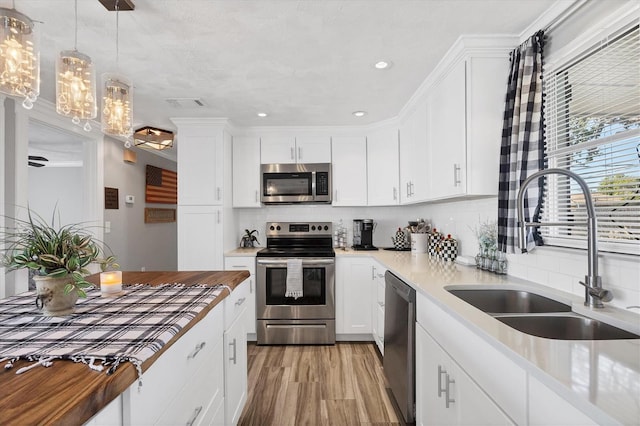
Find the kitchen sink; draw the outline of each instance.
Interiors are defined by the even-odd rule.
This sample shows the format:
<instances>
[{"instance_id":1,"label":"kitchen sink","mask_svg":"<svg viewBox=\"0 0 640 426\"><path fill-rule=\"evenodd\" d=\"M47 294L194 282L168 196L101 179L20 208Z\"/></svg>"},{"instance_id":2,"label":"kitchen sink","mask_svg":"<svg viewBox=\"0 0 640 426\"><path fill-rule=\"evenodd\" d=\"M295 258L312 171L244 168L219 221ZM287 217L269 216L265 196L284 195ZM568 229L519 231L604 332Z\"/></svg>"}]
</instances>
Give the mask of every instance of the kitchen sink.
<instances>
[{"instance_id":1,"label":"kitchen sink","mask_svg":"<svg viewBox=\"0 0 640 426\"><path fill-rule=\"evenodd\" d=\"M533 316L522 315L518 316L496 316L496 319L511 327L524 333L544 338L563 340L604 340L627 339L639 339L640 336L597 320L580 316L563 316L543 315Z\"/></svg>"},{"instance_id":2,"label":"kitchen sink","mask_svg":"<svg viewBox=\"0 0 640 426\"><path fill-rule=\"evenodd\" d=\"M452 294L484 312L492 314L505 313L538 313L571 312L571 306L543 296L523 290L501 289L449 289L448 291Z\"/></svg>"}]
</instances>

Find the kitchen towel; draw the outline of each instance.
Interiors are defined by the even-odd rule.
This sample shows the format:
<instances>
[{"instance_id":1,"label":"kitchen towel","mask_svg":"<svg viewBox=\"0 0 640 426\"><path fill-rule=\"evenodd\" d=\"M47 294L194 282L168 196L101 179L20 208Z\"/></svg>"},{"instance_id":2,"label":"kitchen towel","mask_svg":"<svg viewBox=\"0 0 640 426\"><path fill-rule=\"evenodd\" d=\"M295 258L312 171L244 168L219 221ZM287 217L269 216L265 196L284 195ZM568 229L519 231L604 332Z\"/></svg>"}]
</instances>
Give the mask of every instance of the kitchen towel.
<instances>
[{"instance_id":1,"label":"kitchen towel","mask_svg":"<svg viewBox=\"0 0 640 426\"><path fill-rule=\"evenodd\" d=\"M286 288L285 297L292 297L296 299L303 296L303 276L302 259L287 259L287 267Z\"/></svg>"}]
</instances>

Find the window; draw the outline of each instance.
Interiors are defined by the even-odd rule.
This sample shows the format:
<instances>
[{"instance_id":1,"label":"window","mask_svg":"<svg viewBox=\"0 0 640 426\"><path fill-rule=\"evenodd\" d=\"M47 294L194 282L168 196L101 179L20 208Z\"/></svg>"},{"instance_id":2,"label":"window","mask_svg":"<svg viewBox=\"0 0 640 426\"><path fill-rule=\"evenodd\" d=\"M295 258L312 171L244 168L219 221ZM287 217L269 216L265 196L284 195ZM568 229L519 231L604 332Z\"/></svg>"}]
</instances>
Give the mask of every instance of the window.
<instances>
[{"instance_id":1,"label":"window","mask_svg":"<svg viewBox=\"0 0 640 426\"><path fill-rule=\"evenodd\" d=\"M598 240L600 250L640 254L640 30L636 19L634 25L609 37L569 63L550 72L544 78L545 149L548 168L564 168L579 174L587 183L591 191L598 219ZM548 175L546 181L541 220L547 222L583 222L587 219L583 196L576 182L559 175ZM548 245L586 247L586 225L559 227L543 227L540 231Z\"/></svg>"}]
</instances>

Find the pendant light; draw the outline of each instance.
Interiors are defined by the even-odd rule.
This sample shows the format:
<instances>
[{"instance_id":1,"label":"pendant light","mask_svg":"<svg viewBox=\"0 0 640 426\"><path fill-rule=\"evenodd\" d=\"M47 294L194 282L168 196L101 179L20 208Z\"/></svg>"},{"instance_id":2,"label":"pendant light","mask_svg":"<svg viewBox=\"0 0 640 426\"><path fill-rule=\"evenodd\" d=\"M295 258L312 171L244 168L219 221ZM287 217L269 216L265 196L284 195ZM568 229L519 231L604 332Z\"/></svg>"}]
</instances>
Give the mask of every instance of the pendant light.
<instances>
[{"instance_id":1,"label":"pendant light","mask_svg":"<svg viewBox=\"0 0 640 426\"><path fill-rule=\"evenodd\" d=\"M40 64L37 46L37 34L32 20L23 14L15 10L15 1L12 9L0 8L0 92L12 96L24 98L23 105L26 109L31 109L39 94L39 86L40 82L39 69Z\"/></svg>"},{"instance_id":2,"label":"pendant light","mask_svg":"<svg viewBox=\"0 0 640 426\"><path fill-rule=\"evenodd\" d=\"M133 86L131 81L117 74L105 73L102 77L102 112L101 121L103 133L111 135L129 138L132 134L132 112ZM118 68L119 44L118 46L119 26L119 0L116 0L115 8L116 12L116 68ZM125 145L131 145L128 140Z\"/></svg>"},{"instance_id":3,"label":"pendant light","mask_svg":"<svg viewBox=\"0 0 640 426\"><path fill-rule=\"evenodd\" d=\"M61 52L56 62L56 110L59 114L72 117L72 122L79 125L81 120L85 120L84 131L91 131L91 126L88 121L97 117L95 70L90 57L77 51L77 30L78 26L77 7L77 0L75 0L75 28L74 49Z\"/></svg>"}]
</instances>

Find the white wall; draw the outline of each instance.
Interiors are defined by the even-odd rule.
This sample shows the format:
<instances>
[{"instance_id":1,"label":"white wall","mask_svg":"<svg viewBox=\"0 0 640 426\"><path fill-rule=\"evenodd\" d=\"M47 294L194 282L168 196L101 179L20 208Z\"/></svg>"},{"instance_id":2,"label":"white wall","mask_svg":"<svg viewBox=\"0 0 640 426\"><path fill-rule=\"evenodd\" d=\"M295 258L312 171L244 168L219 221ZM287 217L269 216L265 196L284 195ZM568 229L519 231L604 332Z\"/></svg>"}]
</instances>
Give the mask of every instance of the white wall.
<instances>
[{"instance_id":1,"label":"white wall","mask_svg":"<svg viewBox=\"0 0 640 426\"><path fill-rule=\"evenodd\" d=\"M50 222L55 208L56 212L55 221L56 225L64 225L72 223L81 223L83 219L83 195L81 183L83 174L83 167L45 167L39 168L29 167L29 208L47 222Z\"/></svg>"}]
</instances>

